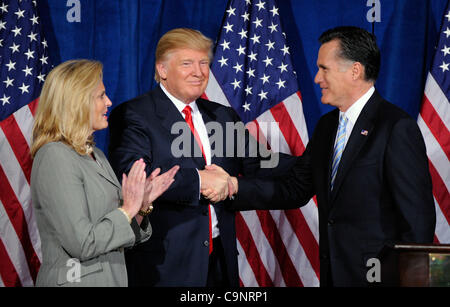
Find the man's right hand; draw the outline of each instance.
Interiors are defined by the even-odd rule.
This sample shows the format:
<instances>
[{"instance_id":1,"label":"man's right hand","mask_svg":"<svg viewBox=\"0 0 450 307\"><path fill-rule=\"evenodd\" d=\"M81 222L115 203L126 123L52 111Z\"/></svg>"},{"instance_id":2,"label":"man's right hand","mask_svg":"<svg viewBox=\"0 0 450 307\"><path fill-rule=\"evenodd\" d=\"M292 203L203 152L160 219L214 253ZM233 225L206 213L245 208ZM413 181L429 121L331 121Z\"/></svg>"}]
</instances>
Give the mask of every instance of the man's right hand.
<instances>
[{"instance_id":1,"label":"man's right hand","mask_svg":"<svg viewBox=\"0 0 450 307\"><path fill-rule=\"evenodd\" d=\"M229 188L233 185L229 182L230 178L229 174L219 166L213 164L205 167L205 170L200 170L199 172L201 179L201 191L202 195L213 203L218 202L223 200L230 195L230 192L234 193L234 188L232 192Z\"/></svg>"}]
</instances>

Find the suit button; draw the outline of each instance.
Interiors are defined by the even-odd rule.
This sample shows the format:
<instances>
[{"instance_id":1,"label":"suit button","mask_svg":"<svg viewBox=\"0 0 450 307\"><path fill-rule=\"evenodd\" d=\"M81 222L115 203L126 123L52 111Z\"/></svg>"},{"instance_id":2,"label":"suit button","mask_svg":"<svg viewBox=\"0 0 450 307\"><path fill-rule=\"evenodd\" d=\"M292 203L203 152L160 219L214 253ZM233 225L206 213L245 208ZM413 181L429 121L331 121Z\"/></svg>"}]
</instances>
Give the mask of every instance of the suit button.
<instances>
[{"instance_id":1,"label":"suit button","mask_svg":"<svg viewBox=\"0 0 450 307\"><path fill-rule=\"evenodd\" d=\"M201 213L205 216L209 215L208 214L208 210L207 212L206 210Z\"/></svg>"},{"instance_id":2,"label":"suit button","mask_svg":"<svg viewBox=\"0 0 450 307\"><path fill-rule=\"evenodd\" d=\"M331 219L329 220L328 221L328 225L330 226L334 224L336 222L332 219Z\"/></svg>"},{"instance_id":3,"label":"suit button","mask_svg":"<svg viewBox=\"0 0 450 307\"><path fill-rule=\"evenodd\" d=\"M209 245L209 241L207 240L203 242L204 246L208 247Z\"/></svg>"}]
</instances>

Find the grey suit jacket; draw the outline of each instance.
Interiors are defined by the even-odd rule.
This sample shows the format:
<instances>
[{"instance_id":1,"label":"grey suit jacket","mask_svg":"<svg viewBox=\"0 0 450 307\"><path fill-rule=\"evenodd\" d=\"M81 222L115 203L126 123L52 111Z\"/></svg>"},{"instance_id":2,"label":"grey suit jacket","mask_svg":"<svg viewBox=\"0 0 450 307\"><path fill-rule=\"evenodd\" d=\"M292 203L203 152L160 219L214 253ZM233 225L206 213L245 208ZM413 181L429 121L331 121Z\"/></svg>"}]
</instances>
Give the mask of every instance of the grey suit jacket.
<instances>
[{"instance_id":1,"label":"grey suit jacket","mask_svg":"<svg viewBox=\"0 0 450 307\"><path fill-rule=\"evenodd\" d=\"M102 151L94 147L94 153L99 164L87 156L80 155L64 143L54 142L45 145L38 151L33 162L31 182L32 199L41 240L43 260L37 278L36 286L128 286L124 254L124 248L133 246L137 242L147 240L151 234L151 227L147 217L142 223L143 231L133 218L131 228L125 215L117 209L121 198L121 186Z\"/></svg>"}]
</instances>

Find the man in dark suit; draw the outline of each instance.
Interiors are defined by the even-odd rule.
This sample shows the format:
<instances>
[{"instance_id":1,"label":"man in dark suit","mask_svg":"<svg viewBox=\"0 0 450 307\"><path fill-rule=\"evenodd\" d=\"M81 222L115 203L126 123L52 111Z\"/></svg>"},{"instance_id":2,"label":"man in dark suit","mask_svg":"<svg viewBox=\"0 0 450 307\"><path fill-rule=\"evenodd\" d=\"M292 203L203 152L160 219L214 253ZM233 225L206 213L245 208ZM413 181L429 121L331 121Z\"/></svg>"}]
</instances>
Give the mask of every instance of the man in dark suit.
<instances>
[{"instance_id":1,"label":"man in dark suit","mask_svg":"<svg viewBox=\"0 0 450 307\"><path fill-rule=\"evenodd\" d=\"M273 181L264 179L230 178L238 192L232 208L240 210L296 207L301 203L306 203L313 195L317 195L319 214L320 254L320 280L322 286L370 286L366 276L369 268L368 260L377 256L384 245L391 242L432 243L435 227L435 213L430 175L424 142L416 122L402 110L383 99L374 87L380 65L380 53L373 35L362 29L354 27L339 27L324 32L319 39L321 43L317 61L318 71L314 81L322 88L322 103L338 107L320 119L305 152L287 175ZM275 207L270 203L279 203Z\"/></svg>"},{"instance_id":2,"label":"man in dark suit","mask_svg":"<svg viewBox=\"0 0 450 307\"><path fill-rule=\"evenodd\" d=\"M155 78L160 84L157 88L114 109L110 117L110 161L116 174L127 173L134 161L142 157L149 167L148 173L158 166L164 171L177 164L180 168L170 189L157 200L149 218L154 232L149 240L126 252L126 259L129 284L133 286L239 286L234 212L226 209L220 203L212 205L200 193L206 189L213 190L222 198L228 195L227 174L220 170L204 170L205 165L216 164L232 175L249 174L259 166L257 157L249 158L249 137L246 133L242 143L244 148L238 148L230 136L211 129L226 131L226 123L239 123L239 118L232 109L200 98L208 83L212 41L197 31L189 29L174 29L165 34L158 43L156 51L156 71ZM213 132L217 133L211 142L209 138Z\"/></svg>"}]
</instances>

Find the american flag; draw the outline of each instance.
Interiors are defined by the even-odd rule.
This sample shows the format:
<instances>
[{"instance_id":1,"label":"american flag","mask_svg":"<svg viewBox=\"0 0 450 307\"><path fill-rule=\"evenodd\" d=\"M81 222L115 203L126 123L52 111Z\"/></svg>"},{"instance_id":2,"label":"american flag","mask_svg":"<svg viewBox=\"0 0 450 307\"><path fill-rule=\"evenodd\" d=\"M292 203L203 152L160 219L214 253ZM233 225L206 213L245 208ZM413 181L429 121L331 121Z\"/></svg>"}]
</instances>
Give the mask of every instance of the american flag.
<instances>
[{"instance_id":1,"label":"american flag","mask_svg":"<svg viewBox=\"0 0 450 307\"><path fill-rule=\"evenodd\" d=\"M281 27L279 10L273 0L235 0L230 2L225 14L224 22L217 43L208 86L205 93L208 99L233 107L252 133L262 133L272 149L295 155L301 155L309 139L302 107L301 95L291 60L289 47ZM318 227L318 212L316 203L312 200L300 209L280 211L249 211L236 214L237 242L239 253L239 272L241 286L319 286ZM276 123L277 130L262 128L269 127L268 123Z\"/></svg>"},{"instance_id":2,"label":"american flag","mask_svg":"<svg viewBox=\"0 0 450 307\"><path fill-rule=\"evenodd\" d=\"M36 9L36 1L26 0L0 0L0 180L0 286L33 286L41 263L40 239L35 220L33 215L30 191L30 178L32 162L30 152L33 118L41 88L47 74L51 67L47 51L47 44L42 35L39 18Z\"/></svg>"},{"instance_id":3,"label":"american flag","mask_svg":"<svg viewBox=\"0 0 450 307\"><path fill-rule=\"evenodd\" d=\"M450 243L450 160L450 104L449 102L450 92L450 3L449 1L443 20L441 31L439 37L439 41L433 63L427 77L421 109L418 118L418 124L424 137L429 161L429 167L432 179L434 200L436 211L436 228L434 241L437 243Z\"/></svg>"}]
</instances>

